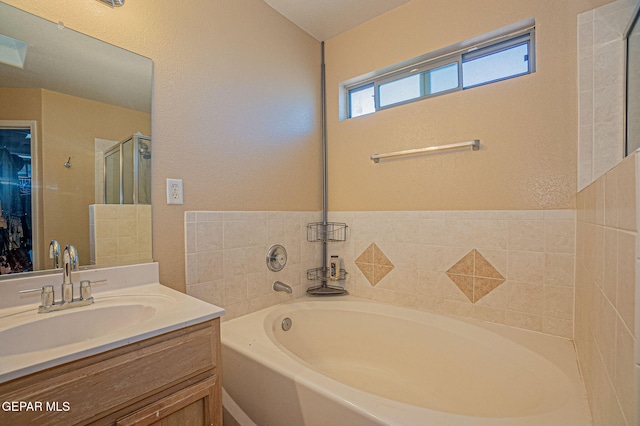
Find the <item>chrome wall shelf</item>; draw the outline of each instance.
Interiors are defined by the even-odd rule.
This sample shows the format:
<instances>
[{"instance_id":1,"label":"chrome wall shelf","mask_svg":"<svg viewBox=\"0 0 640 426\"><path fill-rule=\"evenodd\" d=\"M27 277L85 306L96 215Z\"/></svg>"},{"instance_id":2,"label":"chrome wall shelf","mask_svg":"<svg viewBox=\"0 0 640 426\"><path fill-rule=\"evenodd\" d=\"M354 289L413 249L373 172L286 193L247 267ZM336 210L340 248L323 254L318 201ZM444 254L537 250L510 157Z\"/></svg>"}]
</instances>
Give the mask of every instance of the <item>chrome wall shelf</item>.
<instances>
[{"instance_id":1,"label":"chrome wall shelf","mask_svg":"<svg viewBox=\"0 0 640 426\"><path fill-rule=\"evenodd\" d=\"M339 242L346 241L348 227L345 223L335 222L328 222L326 223L318 222L307 224L307 241L312 242Z\"/></svg>"},{"instance_id":2,"label":"chrome wall shelf","mask_svg":"<svg viewBox=\"0 0 640 426\"><path fill-rule=\"evenodd\" d=\"M326 283L324 282L339 281L344 281L348 273L345 269L341 268L340 271L338 280L331 280L329 276L329 272L327 268L318 267L320 268L315 268L307 270L307 279L311 281L316 281Z\"/></svg>"}]
</instances>

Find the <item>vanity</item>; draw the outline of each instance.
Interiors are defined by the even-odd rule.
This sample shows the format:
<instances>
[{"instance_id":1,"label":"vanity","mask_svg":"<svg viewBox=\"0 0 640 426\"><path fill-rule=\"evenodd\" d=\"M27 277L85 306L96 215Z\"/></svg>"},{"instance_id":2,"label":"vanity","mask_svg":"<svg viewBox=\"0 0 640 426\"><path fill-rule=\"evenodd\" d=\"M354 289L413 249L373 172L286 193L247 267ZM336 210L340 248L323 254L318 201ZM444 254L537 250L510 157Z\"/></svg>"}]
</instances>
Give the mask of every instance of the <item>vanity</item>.
<instances>
[{"instance_id":1,"label":"vanity","mask_svg":"<svg viewBox=\"0 0 640 426\"><path fill-rule=\"evenodd\" d=\"M157 263L88 270L74 273L74 283L84 279L95 283L92 289L95 302L90 305L61 311L38 314L39 294L19 293L34 287L54 284L54 289L61 278L57 275L23 278L3 282L0 294L0 424L20 425L25 424L71 425L77 424L116 425L222 425L220 345L220 318L224 313L223 309L198 300L159 284Z\"/></svg>"}]
</instances>

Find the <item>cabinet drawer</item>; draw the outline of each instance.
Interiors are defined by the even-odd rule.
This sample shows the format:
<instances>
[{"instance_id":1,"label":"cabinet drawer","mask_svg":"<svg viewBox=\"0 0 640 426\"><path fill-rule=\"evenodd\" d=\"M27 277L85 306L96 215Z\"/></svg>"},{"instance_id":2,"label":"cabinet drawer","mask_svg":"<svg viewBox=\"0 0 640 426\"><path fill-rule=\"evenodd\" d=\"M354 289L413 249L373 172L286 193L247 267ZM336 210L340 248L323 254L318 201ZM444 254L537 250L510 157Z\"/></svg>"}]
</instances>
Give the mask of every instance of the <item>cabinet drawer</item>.
<instances>
[{"instance_id":1,"label":"cabinet drawer","mask_svg":"<svg viewBox=\"0 0 640 426\"><path fill-rule=\"evenodd\" d=\"M112 357L107 353L96 356L96 362L90 363L80 361L24 378L25 386L20 386L20 379L9 383L10 391L6 392L0 384L0 400L7 401L43 402L43 411L0 412L0 423L16 425L25 424L54 424L69 425L82 423L101 415L116 411L197 375L209 372L213 373L217 363L216 356L218 341L218 322L209 322L207 326L199 325L142 342L112 351ZM45 402L57 402L63 411L46 411ZM38 380L38 375L42 375L42 380Z\"/></svg>"},{"instance_id":2,"label":"cabinet drawer","mask_svg":"<svg viewBox=\"0 0 640 426\"><path fill-rule=\"evenodd\" d=\"M217 412L220 404L216 403L219 386L217 386L217 375L184 389L158 401L134 413L124 417L116 421L116 426L147 426L151 425L168 426L182 426L187 425L208 426L219 423L220 413Z\"/></svg>"}]
</instances>

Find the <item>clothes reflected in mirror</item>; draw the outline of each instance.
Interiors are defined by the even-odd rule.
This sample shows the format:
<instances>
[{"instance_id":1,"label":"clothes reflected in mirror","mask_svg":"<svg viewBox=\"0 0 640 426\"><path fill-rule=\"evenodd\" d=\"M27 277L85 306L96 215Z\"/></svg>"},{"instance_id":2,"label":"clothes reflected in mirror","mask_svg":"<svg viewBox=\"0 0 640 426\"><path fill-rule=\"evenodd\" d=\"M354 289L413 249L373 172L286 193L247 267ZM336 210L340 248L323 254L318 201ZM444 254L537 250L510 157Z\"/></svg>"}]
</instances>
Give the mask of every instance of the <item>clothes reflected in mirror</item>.
<instances>
[{"instance_id":1,"label":"clothes reflected in mirror","mask_svg":"<svg viewBox=\"0 0 640 426\"><path fill-rule=\"evenodd\" d=\"M31 167L30 154L12 152L4 146L0 151L0 275L31 271L33 270L32 250L33 244L31 231L32 227L31 220Z\"/></svg>"}]
</instances>

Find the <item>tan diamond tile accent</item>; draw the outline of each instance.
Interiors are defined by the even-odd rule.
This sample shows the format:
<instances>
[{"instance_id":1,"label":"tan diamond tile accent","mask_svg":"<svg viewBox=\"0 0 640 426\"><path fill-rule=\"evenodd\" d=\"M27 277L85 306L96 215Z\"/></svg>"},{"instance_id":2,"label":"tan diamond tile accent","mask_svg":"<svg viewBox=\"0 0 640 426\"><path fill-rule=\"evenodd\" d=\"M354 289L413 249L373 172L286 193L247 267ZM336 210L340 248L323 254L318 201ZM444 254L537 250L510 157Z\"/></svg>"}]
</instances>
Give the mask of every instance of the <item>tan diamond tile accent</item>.
<instances>
[{"instance_id":1,"label":"tan diamond tile accent","mask_svg":"<svg viewBox=\"0 0 640 426\"><path fill-rule=\"evenodd\" d=\"M481 253L474 249L462 258L447 271L448 276L471 302L475 303L481 299L492 291L506 280L500 273Z\"/></svg>"},{"instance_id":2,"label":"tan diamond tile accent","mask_svg":"<svg viewBox=\"0 0 640 426\"><path fill-rule=\"evenodd\" d=\"M394 269L394 265L386 256L375 243L373 243L365 249L355 261L356 265L361 271L370 284L374 286Z\"/></svg>"},{"instance_id":3,"label":"tan diamond tile accent","mask_svg":"<svg viewBox=\"0 0 640 426\"><path fill-rule=\"evenodd\" d=\"M452 274L448 274L449 277L456 285L465 295L471 301L473 301L473 293L474 295L473 286L473 277L471 276L460 275Z\"/></svg>"}]
</instances>

